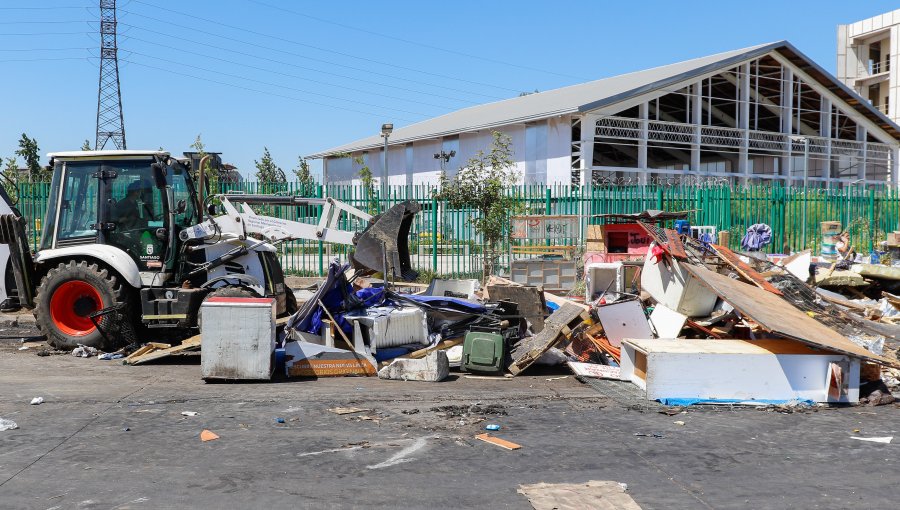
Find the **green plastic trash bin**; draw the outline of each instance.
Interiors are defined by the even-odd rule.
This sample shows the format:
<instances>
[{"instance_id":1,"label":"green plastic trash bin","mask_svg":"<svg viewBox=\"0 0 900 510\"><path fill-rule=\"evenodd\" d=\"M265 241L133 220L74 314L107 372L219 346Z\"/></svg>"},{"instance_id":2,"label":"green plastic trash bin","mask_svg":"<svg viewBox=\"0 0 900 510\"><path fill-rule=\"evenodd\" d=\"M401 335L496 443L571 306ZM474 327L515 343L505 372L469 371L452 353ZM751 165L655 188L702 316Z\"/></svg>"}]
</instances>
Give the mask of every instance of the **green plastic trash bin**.
<instances>
[{"instance_id":1,"label":"green plastic trash bin","mask_svg":"<svg viewBox=\"0 0 900 510\"><path fill-rule=\"evenodd\" d=\"M466 333L463 347L462 370L469 372L490 373L497 374L502 373L506 367L506 353L504 337L500 334L485 332L473 332Z\"/></svg>"}]
</instances>

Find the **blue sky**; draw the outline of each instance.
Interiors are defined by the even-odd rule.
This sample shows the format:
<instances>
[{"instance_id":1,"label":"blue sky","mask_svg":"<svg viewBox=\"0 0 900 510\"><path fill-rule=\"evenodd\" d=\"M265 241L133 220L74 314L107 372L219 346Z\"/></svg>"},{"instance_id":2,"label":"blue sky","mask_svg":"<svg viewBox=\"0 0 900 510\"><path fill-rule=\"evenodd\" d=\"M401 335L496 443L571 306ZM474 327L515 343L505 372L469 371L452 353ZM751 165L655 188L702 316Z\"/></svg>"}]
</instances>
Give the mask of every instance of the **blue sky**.
<instances>
[{"instance_id":1,"label":"blue sky","mask_svg":"<svg viewBox=\"0 0 900 510\"><path fill-rule=\"evenodd\" d=\"M545 90L785 38L831 72L835 67L836 26L899 8L897 1L656 1L634 2L586 1L495 1L291 2L283 0L119 0L120 72L128 147L186 151L199 133L210 151L218 151L246 175L254 174L253 162L267 145L278 164L290 174L300 156L379 132L383 122L405 125L471 105L517 96L520 91ZM37 139L43 152L78 149L85 139L94 140L99 57L98 0L43 0L39 2L0 1L0 157L12 156L22 131Z\"/></svg>"}]
</instances>

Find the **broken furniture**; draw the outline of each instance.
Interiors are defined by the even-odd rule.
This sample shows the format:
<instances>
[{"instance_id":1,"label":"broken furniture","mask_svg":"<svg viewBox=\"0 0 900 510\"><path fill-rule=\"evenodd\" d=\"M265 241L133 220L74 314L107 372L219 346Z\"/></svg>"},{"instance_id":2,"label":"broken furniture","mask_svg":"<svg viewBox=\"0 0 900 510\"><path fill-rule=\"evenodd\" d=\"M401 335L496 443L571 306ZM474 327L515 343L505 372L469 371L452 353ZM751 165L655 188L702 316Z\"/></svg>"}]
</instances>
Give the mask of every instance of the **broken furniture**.
<instances>
[{"instance_id":1,"label":"broken furniture","mask_svg":"<svg viewBox=\"0 0 900 510\"><path fill-rule=\"evenodd\" d=\"M583 308L573 303L566 303L558 309L545 320L545 328L535 336L522 339L514 348L511 354L512 361L509 370L512 375L517 375L530 366L543 354L563 340L571 338L574 328L583 323L591 324L590 314Z\"/></svg>"},{"instance_id":2,"label":"broken furniture","mask_svg":"<svg viewBox=\"0 0 900 510\"><path fill-rule=\"evenodd\" d=\"M636 299L609 304L602 305L597 308L597 315L606 338L612 346L618 347L624 338L652 338L652 332L640 300Z\"/></svg>"},{"instance_id":3,"label":"broken furniture","mask_svg":"<svg viewBox=\"0 0 900 510\"><path fill-rule=\"evenodd\" d=\"M783 340L762 340L753 342L740 340L639 339L629 339L622 342L621 378L632 382L646 391L647 399L663 401L677 399L708 401L775 401L806 400L835 403L856 403L859 397L860 358L813 348L798 342ZM834 380L838 391L829 391Z\"/></svg>"},{"instance_id":4,"label":"broken furniture","mask_svg":"<svg viewBox=\"0 0 900 510\"><path fill-rule=\"evenodd\" d=\"M661 260L652 256L649 250L641 272L641 288L648 293L657 302L662 304L670 309L689 317L706 317L712 312L718 297L703 285L688 272L689 263L679 261L673 257L667 257Z\"/></svg>"},{"instance_id":5,"label":"broken furniture","mask_svg":"<svg viewBox=\"0 0 900 510\"><path fill-rule=\"evenodd\" d=\"M577 273L577 262L573 260L533 258L512 261L510 270L511 274L510 278L513 282L525 285L540 286L546 291L555 292L569 292L576 286L578 278Z\"/></svg>"},{"instance_id":6,"label":"broken furniture","mask_svg":"<svg viewBox=\"0 0 900 510\"><path fill-rule=\"evenodd\" d=\"M200 308L203 344L201 352L201 377L206 380L213 379L240 380L270 380L274 370L274 353L276 341L275 328L276 313L275 300L271 298L226 297L212 297L203 302Z\"/></svg>"},{"instance_id":7,"label":"broken furniture","mask_svg":"<svg viewBox=\"0 0 900 510\"><path fill-rule=\"evenodd\" d=\"M475 279L453 279L433 278L423 295L429 296L452 297L470 300L476 299L476 293L479 288L479 282Z\"/></svg>"}]
</instances>

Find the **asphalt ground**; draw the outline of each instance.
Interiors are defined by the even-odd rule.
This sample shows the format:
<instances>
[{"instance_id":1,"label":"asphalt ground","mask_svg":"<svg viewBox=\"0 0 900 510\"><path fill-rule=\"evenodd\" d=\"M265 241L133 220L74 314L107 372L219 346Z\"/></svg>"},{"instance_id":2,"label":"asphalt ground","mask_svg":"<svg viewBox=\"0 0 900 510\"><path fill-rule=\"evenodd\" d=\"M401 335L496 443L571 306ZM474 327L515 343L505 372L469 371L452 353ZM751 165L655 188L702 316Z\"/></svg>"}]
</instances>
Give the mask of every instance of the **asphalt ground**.
<instances>
[{"instance_id":1,"label":"asphalt ground","mask_svg":"<svg viewBox=\"0 0 900 510\"><path fill-rule=\"evenodd\" d=\"M29 332L27 319L21 325L0 327L0 417L15 421L19 428L0 432L0 507L5 509L332 508L531 508L526 498L515 491L521 484L611 480L627 484L627 491L643 509L711 508L898 509L898 445L857 441L850 437L900 436L899 406L822 408L807 410L704 407L669 416L665 407L647 403L617 384L596 387L579 382L562 369L538 371L512 379L471 379L458 374L441 383L384 381L373 378L338 378L243 384L208 384L199 379L199 355L184 356L154 365L131 366L68 355L35 356L42 344L20 342ZM522 449L511 451L474 439L488 423L502 426L493 435L520 444ZM364 411L342 415L328 411L336 407L357 407ZM205 429L215 432L220 439L203 443L198 436ZM32 397L44 397L43 405L29 405Z\"/></svg>"}]
</instances>

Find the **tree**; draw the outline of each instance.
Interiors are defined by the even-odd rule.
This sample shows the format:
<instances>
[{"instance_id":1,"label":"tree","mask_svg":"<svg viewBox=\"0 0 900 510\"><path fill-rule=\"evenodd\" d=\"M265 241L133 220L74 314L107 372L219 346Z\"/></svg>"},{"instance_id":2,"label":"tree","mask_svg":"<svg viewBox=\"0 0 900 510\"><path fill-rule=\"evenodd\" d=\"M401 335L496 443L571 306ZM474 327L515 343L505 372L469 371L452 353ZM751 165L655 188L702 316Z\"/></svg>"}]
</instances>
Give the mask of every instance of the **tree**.
<instances>
[{"instance_id":1,"label":"tree","mask_svg":"<svg viewBox=\"0 0 900 510\"><path fill-rule=\"evenodd\" d=\"M15 157L5 158L5 166L0 177L2 177L2 185L13 202L14 203L18 203L18 176L19 174L17 161Z\"/></svg>"},{"instance_id":2,"label":"tree","mask_svg":"<svg viewBox=\"0 0 900 510\"><path fill-rule=\"evenodd\" d=\"M299 156L298 167L293 170L298 184L298 192L304 196L312 196L315 192L316 182L310 171L309 163L302 157Z\"/></svg>"},{"instance_id":3,"label":"tree","mask_svg":"<svg viewBox=\"0 0 900 510\"><path fill-rule=\"evenodd\" d=\"M358 174L362 183L366 202L366 208L368 213L374 216L380 213L379 201L375 191L374 180L373 174L371 170L365 163L363 156L358 156L353 159L354 163L361 165L361 167Z\"/></svg>"},{"instance_id":4,"label":"tree","mask_svg":"<svg viewBox=\"0 0 900 510\"><path fill-rule=\"evenodd\" d=\"M264 147L264 152L260 161L254 160L254 163L257 169L256 178L261 185L282 184L287 181L284 171L276 165L267 147Z\"/></svg>"},{"instance_id":5,"label":"tree","mask_svg":"<svg viewBox=\"0 0 900 510\"><path fill-rule=\"evenodd\" d=\"M263 147L263 156L259 161L253 160L253 164L256 165L256 178L261 188L277 188L279 184L283 184L287 182L287 177L285 177L284 172L273 160L268 147Z\"/></svg>"},{"instance_id":6,"label":"tree","mask_svg":"<svg viewBox=\"0 0 900 510\"><path fill-rule=\"evenodd\" d=\"M36 139L28 137L26 133L22 133L19 143L19 148L15 154L22 157L28 170L29 178L30 182L46 182L50 180L50 172L44 171L40 164L39 147Z\"/></svg>"},{"instance_id":7,"label":"tree","mask_svg":"<svg viewBox=\"0 0 900 510\"><path fill-rule=\"evenodd\" d=\"M504 193L504 188L517 182L518 176L512 154L512 143L510 137L495 130L489 152L478 151L458 172L451 181L442 173L440 189L435 196L446 201L451 209L472 208L478 212L468 220L484 239L485 249L483 264L483 275L485 279L494 273L502 241L509 235L508 216L517 213L521 208L520 204Z\"/></svg>"},{"instance_id":8,"label":"tree","mask_svg":"<svg viewBox=\"0 0 900 510\"><path fill-rule=\"evenodd\" d=\"M92 149L90 143L91 142L87 139L86 138L83 144L82 143L81 150L84 151L91 151Z\"/></svg>"}]
</instances>

